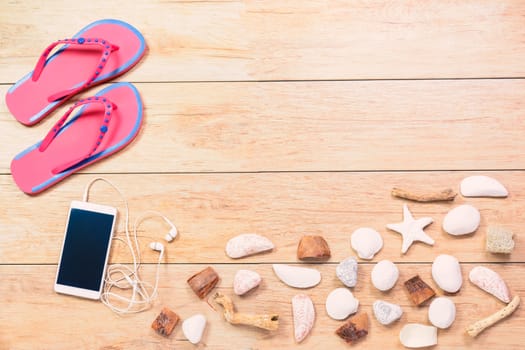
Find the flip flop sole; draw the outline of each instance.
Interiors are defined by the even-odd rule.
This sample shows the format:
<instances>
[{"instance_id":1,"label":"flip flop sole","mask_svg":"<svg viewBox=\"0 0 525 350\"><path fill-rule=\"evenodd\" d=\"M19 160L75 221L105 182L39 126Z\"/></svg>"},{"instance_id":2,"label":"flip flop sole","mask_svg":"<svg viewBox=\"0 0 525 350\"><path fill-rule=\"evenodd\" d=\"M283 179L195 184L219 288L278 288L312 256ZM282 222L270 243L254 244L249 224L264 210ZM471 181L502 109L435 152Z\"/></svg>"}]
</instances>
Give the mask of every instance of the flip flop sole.
<instances>
[{"instance_id":1,"label":"flip flop sole","mask_svg":"<svg viewBox=\"0 0 525 350\"><path fill-rule=\"evenodd\" d=\"M31 79L32 72L30 72L9 89L6 95L6 103L10 111L17 120L26 125L33 125L42 119L67 100L71 96L52 102L48 102L48 97L58 92L82 86L92 75L101 57L102 52L92 46L66 45L49 57L39 78L36 82ZM144 38L138 30L126 22L112 19L103 19L86 26L72 38L102 38L113 44L120 46L118 50L112 52L100 73L91 86L102 83L123 74L139 62L145 52L146 47Z\"/></svg>"},{"instance_id":2,"label":"flip flop sole","mask_svg":"<svg viewBox=\"0 0 525 350\"><path fill-rule=\"evenodd\" d=\"M39 151L41 141L24 150L14 157L11 164L11 170L14 181L23 192L30 194L36 194L48 188L81 169L91 164L109 156L122 149L132 141L137 135L141 126L143 117L143 105L138 90L130 83L116 83L98 92L95 96L105 97L115 103L118 107L114 112L105 137L96 153L61 173L54 174L53 170L58 166L74 159L80 158L87 153L100 133L100 127L102 116L100 106L93 104L84 106L62 128L53 141L45 151Z\"/></svg>"}]
</instances>

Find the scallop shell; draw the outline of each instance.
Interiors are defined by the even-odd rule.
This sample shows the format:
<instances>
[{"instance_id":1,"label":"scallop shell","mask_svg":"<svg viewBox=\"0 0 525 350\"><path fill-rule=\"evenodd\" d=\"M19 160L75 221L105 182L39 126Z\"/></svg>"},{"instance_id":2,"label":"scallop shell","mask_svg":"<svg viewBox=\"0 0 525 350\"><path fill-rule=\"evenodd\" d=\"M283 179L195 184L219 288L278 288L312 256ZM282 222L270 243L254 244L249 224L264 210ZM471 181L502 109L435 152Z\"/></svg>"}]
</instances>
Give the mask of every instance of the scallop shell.
<instances>
[{"instance_id":1,"label":"scallop shell","mask_svg":"<svg viewBox=\"0 0 525 350\"><path fill-rule=\"evenodd\" d=\"M325 306L328 315L332 318L336 320L341 320L345 319L350 315L356 313L359 305L359 302L347 288L338 288L331 291L327 298Z\"/></svg>"},{"instance_id":2,"label":"scallop shell","mask_svg":"<svg viewBox=\"0 0 525 350\"><path fill-rule=\"evenodd\" d=\"M313 303L309 296L302 294L298 294L292 298L292 306L294 329L294 335L296 342L300 343L304 340L311 331L315 320L315 311Z\"/></svg>"},{"instance_id":3,"label":"scallop shell","mask_svg":"<svg viewBox=\"0 0 525 350\"><path fill-rule=\"evenodd\" d=\"M477 266L472 269L469 274L469 278L472 283L480 288L496 297L505 303L509 303L511 300L510 292L506 284L499 274L492 270L488 268L481 266Z\"/></svg>"},{"instance_id":4,"label":"scallop shell","mask_svg":"<svg viewBox=\"0 0 525 350\"><path fill-rule=\"evenodd\" d=\"M352 248L356 251L359 257L363 259L372 259L377 252L383 247L383 241L381 236L378 232L373 229L369 228L359 228L352 233L351 238L351 244Z\"/></svg>"},{"instance_id":5,"label":"scallop shell","mask_svg":"<svg viewBox=\"0 0 525 350\"><path fill-rule=\"evenodd\" d=\"M242 234L232 238L227 242L226 249L226 253L229 257L234 259L256 254L273 249L274 245L269 239L263 236L256 234Z\"/></svg>"}]
</instances>

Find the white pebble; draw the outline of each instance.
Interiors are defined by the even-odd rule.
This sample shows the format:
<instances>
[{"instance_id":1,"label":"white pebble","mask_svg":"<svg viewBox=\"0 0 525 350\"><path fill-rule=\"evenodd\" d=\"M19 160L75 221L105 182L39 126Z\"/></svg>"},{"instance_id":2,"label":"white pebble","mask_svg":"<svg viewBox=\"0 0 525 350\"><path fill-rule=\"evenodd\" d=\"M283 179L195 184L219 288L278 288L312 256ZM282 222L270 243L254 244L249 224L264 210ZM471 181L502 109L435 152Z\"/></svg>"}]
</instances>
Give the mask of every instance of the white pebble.
<instances>
[{"instance_id":1,"label":"white pebble","mask_svg":"<svg viewBox=\"0 0 525 350\"><path fill-rule=\"evenodd\" d=\"M233 285L234 293L239 296L244 294L251 290L259 285L261 281L261 276L257 272L249 270L244 270L242 269L237 271L235 275Z\"/></svg>"},{"instance_id":2,"label":"white pebble","mask_svg":"<svg viewBox=\"0 0 525 350\"><path fill-rule=\"evenodd\" d=\"M461 288L462 284L462 277L461 270L459 262L456 257L449 255L443 254L436 257L432 265L432 276L434 280L439 287L446 292L452 293L456 293Z\"/></svg>"},{"instance_id":3,"label":"white pebble","mask_svg":"<svg viewBox=\"0 0 525 350\"><path fill-rule=\"evenodd\" d=\"M394 287L398 279L399 275L399 271L395 264L388 260L382 260L375 265L371 273L371 277L372 283L378 290L383 291L387 291Z\"/></svg>"},{"instance_id":4,"label":"white pebble","mask_svg":"<svg viewBox=\"0 0 525 350\"><path fill-rule=\"evenodd\" d=\"M428 311L428 317L430 322L436 327L443 329L449 328L455 320L456 314L456 310L454 302L450 298L442 297L438 297L433 300L430 305Z\"/></svg>"},{"instance_id":5,"label":"white pebble","mask_svg":"<svg viewBox=\"0 0 525 350\"><path fill-rule=\"evenodd\" d=\"M353 314L357 311L359 303L357 299L355 299L352 293L348 289L344 288L337 288L330 293L327 298L325 306L327 312L330 317L336 320L341 320L346 319L349 315Z\"/></svg>"},{"instance_id":6,"label":"white pebble","mask_svg":"<svg viewBox=\"0 0 525 350\"><path fill-rule=\"evenodd\" d=\"M383 241L381 236L378 232L373 229L369 228L359 228L352 233L351 238L351 246L357 253L360 258L365 259L372 259L377 252L383 247Z\"/></svg>"},{"instance_id":7,"label":"white pebble","mask_svg":"<svg viewBox=\"0 0 525 350\"><path fill-rule=\"evenodd\" d=\"M469 234L474 232L478 229L480 222L480 212L476 208L471 205L465 204L466 205L461 205L449 211L445 217L443 221L443 227L444 231L452 235L462 235Z\"/></svg>"}]
</instances>

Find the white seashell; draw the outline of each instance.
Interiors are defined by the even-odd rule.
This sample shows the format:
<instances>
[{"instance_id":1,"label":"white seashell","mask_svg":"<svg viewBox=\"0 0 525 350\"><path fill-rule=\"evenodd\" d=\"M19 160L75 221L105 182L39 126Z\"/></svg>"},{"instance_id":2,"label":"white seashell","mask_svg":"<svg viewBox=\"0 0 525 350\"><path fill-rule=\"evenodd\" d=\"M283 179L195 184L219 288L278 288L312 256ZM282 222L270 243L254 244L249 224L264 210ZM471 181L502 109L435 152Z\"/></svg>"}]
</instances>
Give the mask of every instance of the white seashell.
<instances>
[{"instance_id":1,"label":"white seashell","mask_svg":"<svg viewBox=\"0 0 525 350\"><path fill-rule=\"evenodd\" d=\"M351 291L346 288L338 288L330 292L326 300L325 306L327 312L330 317L336 320L342 320L348 317L348 316L357 312L359 301L355 299Z\"/></svg>"},{"instance_id":2,"label":"white seashell","mask_svg":"<svg viewBox=\"0 0 525 350\"><path fill-rule=\"evenodd\" d=\"M481 266L477 266L472 269L469 274L469 278L472 283L480 288L496 297L505 303L509 303L511 300L510 292L506 284L499 274L492 270L488 268Z\"/></svg>"},{"instance_id":3,"label":"white seashell","mask_svg":"<svg viewBox=\"0 0 525 350\"><path fill-rule=\"evenodd\" d=\"M426 326L426 325L411 323L413 324L406 324L402 329L399 337L401 342L405 347L410 348L418 348L432 346L437 344L437 328L432 326Z\"/></svg>"},{"instance_id":4,"label":"white seashell","mask_svg":"<svg viewBox=\"0 0 525 350\"><path fill-rule=\"evenodd\" d=\"M395 304L389 303L385 301L381 300L376 300L373 304L373 309L374 315L379 322L384 325L388 325L401 318L403 312L400 306Z\"/></svg>"},{"instance_id":5,"label":"white seashell","mask_svg":"<svg viewBox=\"0 0 525 350\"><path fill-rule=\"evenodd\" d=\"M465 204L466 205L461 205L449 211L445 217L443 221L443 230L452 235L463 235L471 233L477 230L479 226L480 222L480 212L476 208L471 205Z\"/></svg>"},{"instance_id":6,"label":"white seashell","mask_svg":"<svg viewBox=\"0 0 525 350\"><path fill-rule=\"evenodd\" d=\"M206 326L206 319L204 315L200 314L196 314L185 320L182 325L182 330L184 335L192 344L196 344L200 342Z\"/></svg>"},{"instance_id":7,"label":"white seashell","mask_svg":"<svg viewBox=\"0 0 525 350\"><path fill-rule=\"evenodd\" d=\"M273 243L267 238L257 234L241 234L231 239L227 242L226 249L226 253L229 257L234 259L256 254L273 249L274 247Z\"/></svg>"},{"instance_id":8,"label":"white seashell","mask_svg":"<svg viewBox=\"0 0 525 350\"><path fill-rule=\"evenodd\" d=\"M395 264L388 260L382 260L375 265L371 273L371 277L372 283L378 290L382 291L386 291L390 290L394 286L398 279L399 275L399 271Z\"/></svg>"},{"instance_id":9,"label":"white seashell","mask_svg":"<svg viewBox=\"0 0 525 350\"><path fill-rule=\"evenodd\" d=\"M507 189L497 180L493 178L486 176L471 176L463 179L460 185L460 190L461 194L465 197L507 197L508 193Z\"/></svg>"},{"instance_id":10,"label":"white seashell","mask_svg":"<svg viewBox=\"0 0 525 350\"><path fill-rule=\"evenodd\" d=\"M312 268L298 267L282 264L273 264L273 269L275 273L279 278L283 282L289 286L297 288L309 288L314 286L318 284L321 280L321 276L320 272Z\"/></svg>"},{"instance_id":11,"label":"white seashell","mask_svg":"<svg viewBox=\"0 0 525 350\"><path fill-rule=\"evenodd\" d=\"M378 232L373 229L369 228L359 228L352 233L351 238L351 244L352 248L356 251L359 257L363 259L372 259L377 252L383 247L383 241L381 236Z\"/></svg>"},{"instance_id":12,"label":"white seashell","mask_svg":"<svg viewBox=\"0 0 525 350\"><path fill-rule=\"evenodd\" d=\"M443 254L436 257L432 265L432 276L434 280L439 287L446 292L452 293L456 293L460 289L462 285L462 276L459 261L455 257L450 255Z\"/></svg>"},{"instance_id":13,"label":"white seashell","mask_svg":"<svg viewBox=\"0 0 525 350\"><path fill-rule=\"evenodd\" d=\"M450 298L442 297L438 297L433 300L429 307L428 312L428 317L430 322L436 327L443 329L449 328L455 320L456 314L456 308L454 302Z\"/></svg>"},{"instance_id":14,"label":"white seashell","mask_svg":"<svg viewBox=\"0 0 525 350\"><path fill-rule=\"evenodd\" d=\"M313 326L315 318L315 311L313 303L309 296L304 294L300 294L292 297L292 306L294 329L294 334L295 340L299 343L305 339L310 332Z\"/></svg>"},{"instance_id":15,"label":"white seashell","mask_svg":"<svg viewBox=\"0 0 525 350\"><path fill-rule=\"evenodd\" d=\"M354 257L350 257L340 262L336 268L336 274L339 279L345 286L349 287L353 287L357 284L357 279L358 263Z\"/></svg>"},{"instance_id":16,"label":"white seashell","mask_svg":"<svg viewBox=\"0 0 525 350\"><path fill-rule=\"evenodd\" d=\"M257 272L249 270L239 270L235 275L233 285L234 293L237 295L242 295L246 293L259 285L261 281L261 276Z\"/></svg>"}]
</instances>

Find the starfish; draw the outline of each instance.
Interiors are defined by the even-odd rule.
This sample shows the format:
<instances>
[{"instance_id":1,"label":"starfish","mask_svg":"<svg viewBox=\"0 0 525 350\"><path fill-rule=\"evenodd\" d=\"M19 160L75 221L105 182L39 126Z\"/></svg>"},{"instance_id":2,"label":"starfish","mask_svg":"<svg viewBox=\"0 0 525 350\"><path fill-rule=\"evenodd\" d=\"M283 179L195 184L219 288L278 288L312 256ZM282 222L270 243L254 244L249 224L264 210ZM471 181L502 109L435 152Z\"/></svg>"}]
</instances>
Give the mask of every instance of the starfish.
<instances>
[{"instance_id":1,"label":"starfish","mask_svg":"<svg viewBox=\"0 0 525 350\"><path fill-rule=\"evenodd\" d=\"M429 245L433 245L435 241L423 231L423 228L427 226L433 222L432 218L428 217L424 217L416 220L414 218L410 212L407 205L404 203L403 210L403 222L398 223L394 224L387 224L387 228L391 230L395 231L401 234L403 238L402 249L402 253L405 254L414 241L420 241Z\"/></svg>"}]
</instances>

